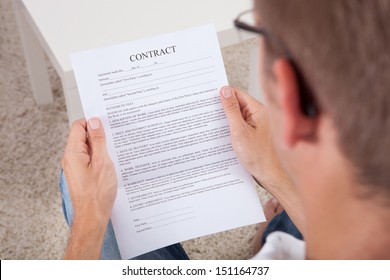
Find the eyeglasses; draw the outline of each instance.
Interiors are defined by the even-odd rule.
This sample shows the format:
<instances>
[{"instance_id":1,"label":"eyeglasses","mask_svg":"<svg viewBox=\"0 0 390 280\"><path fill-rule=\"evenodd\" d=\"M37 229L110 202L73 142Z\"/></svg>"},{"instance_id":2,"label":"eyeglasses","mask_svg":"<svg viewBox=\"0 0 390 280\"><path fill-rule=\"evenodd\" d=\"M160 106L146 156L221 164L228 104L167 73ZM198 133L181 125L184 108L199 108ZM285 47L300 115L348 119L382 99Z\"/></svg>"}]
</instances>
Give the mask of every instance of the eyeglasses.
<instances>
[{"instance_id":1,"label":"eyeglasses","mask_svg":"<svg viewBox=\"0 0 390 280\"><path fill-rule=\"evenodd\" d=\"M301 110L306 116L311 117L315 117L318 113L318 109L314 101L314 97L312 93L307 84L303 78L303 75L296 63L287 47L279 38L272 34L267 30L261 27L256 26L255 24L251 24L242 19L244 17L254 13L254 10L248 10L240 13L234 21L234 25L237 29L246 31L257 34L263 36L267 40L271 41L274 45L290 63L294 71L297 78L297 82L299 87L300 101Z\"/></svg>"}]
</instances>

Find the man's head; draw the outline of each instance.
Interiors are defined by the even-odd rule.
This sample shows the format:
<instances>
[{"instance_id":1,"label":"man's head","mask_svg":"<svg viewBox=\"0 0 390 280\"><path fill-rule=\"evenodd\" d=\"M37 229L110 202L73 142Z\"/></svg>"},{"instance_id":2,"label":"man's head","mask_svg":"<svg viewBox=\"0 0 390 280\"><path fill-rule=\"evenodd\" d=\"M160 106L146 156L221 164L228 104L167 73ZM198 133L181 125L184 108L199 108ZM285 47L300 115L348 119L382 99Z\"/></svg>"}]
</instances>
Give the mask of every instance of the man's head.
<instances>
[{"instance_id":1,"label":"man's head","mask_svg":"<svg viewBox=\"0 0 390 280\"><path fill-rule=\"evenodd\" d=\"M390 1L384 0L357 1L337 0L318 1L306 0L287 1L281 0L257 0L254 5L260 25L284 44L301 73L310 90L319 112L315 117L309 117L303 113L299 105L301 97L296 72L274 41L270 40L263 41L262 54L263 83L275 128L276 139L282 139L277 146L286 169L297 185L304 185L303 193L307 201L311 198L318 207L332 207L332 201L337 204L337 198L349 193L356 199L371 197L381 198L387 204L390 200ZM350 185L356 188L342 190L334 186L319 189L309 184L317 184L320 179L325 184ZM323 204L319 203L317 196L322 196Z\"/></svg>"},{"instance_id":2,"label":"man's head","mask_svg":"<svg viewBox=\"0 0 390 280\"><path fill-rule=\"evenodd\" d=\"M390 5L390 1L381 0L365 1L322 1L300 0L294 1L272 0L256 0L256 9L260 16L261 24L287 47L296 63L302 72L305 80L309 84L321 114L328 114L334 122L339 139L340 149L355 168L359 183L381 189L387 189L390 196ZM271 40L265 43L265 69L283 54L275 53ZM275 76L272 72L266 75Z\"/></svg>"}]
</instances>

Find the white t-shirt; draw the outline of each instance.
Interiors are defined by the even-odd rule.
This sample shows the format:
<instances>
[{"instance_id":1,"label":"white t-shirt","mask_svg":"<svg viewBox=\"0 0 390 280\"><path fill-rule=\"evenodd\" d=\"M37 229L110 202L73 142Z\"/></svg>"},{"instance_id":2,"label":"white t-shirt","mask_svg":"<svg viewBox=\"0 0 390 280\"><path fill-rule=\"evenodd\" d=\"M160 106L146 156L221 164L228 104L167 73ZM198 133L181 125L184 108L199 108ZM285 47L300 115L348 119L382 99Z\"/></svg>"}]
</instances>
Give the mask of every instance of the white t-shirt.
<instances>
[{"instance_id":1,"label":"white t-shirt","mask_svg":"<svg viewBox=\"0 0 390 280\"><path fill-rule=\"evenodd\" d=\"M255 260L301 260L305 259L305 242L296 238L293 236L284 232L277 231L273 232L267 236L266 241L262 248L252 259Z\"/></svg>"}]
</instances>

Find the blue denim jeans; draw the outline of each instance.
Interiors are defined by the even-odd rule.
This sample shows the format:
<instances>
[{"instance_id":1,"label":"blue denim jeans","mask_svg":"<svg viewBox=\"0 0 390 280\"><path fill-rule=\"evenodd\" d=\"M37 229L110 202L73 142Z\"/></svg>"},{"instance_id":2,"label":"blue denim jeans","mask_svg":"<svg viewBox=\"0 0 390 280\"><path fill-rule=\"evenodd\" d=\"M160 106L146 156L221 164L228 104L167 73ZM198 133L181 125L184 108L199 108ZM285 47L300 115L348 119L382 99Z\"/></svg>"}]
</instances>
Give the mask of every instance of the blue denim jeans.
<instances>
[{"instance_id":1,"label":"blue denim jeans","mask_svg":"<svg viewBox=\"0 0 390 280\"><path fill-rule=\"evenodd\" d=\"M270 221L265 230L262 237L262 244L264 245L266 239L269 234L275 231L281 231L289 234L292 235L298 239L303 240L303 236L289 217L287 213L283 210L280 214L277 215Z\"/></svg>"},{"instance_id":2,"label":"blue denim jeans","mask_svg":"<svg viewBox=\"0 0 390 280\"><path fill-rule=\"evenodd\" d=\"M144 260L187 260L189 259L186 253L180 244L175 244L170 246L153 251L139 256L133 259ZM103 243L101 254L101 258L107 260L121 260L121 256L119 250L115 235L111 221L110 220L107 229ZM71 200L66 181L63 171L61 171L60 180L60 189L62 197L62 206L66 221L69 227L72 227L74 212Z\"/></svg>"},{"instance_id":3,"label":"blue denim jeans","mask_svg":"<svg viewBox=\"0 0 390 280\"><path fill-rule=\"evenodd\" d=\"M272 219L266 228L262 238L263 245L264 244L267 236L274 231L282 231L290 234L301 240L303 239L301 234L290 219L285 211L284 211ZM134 258L140 260L187 260L189 259L186 253L180 244L176 244L153 251ZM110 260L121 259L120 253L111 221L109 221L102 248L101 255L101 259ZM62 206L66 221L70 228L72 225L74 212L65 177L62 170L61 172L60 179L60 189L62 197Z\"/></svg>"}]
</instances>

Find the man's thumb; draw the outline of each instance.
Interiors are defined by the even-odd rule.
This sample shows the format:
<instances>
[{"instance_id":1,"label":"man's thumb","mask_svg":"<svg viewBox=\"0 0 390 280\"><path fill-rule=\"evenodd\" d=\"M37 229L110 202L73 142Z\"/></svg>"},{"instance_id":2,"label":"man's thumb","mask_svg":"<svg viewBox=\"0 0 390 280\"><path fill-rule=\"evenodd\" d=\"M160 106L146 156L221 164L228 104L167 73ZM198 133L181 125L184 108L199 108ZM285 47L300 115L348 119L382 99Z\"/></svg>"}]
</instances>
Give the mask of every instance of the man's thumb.
<instances>
[{"instance_id":1,"label":"man's thumb","mask_svg":"<svg viewBox=\"0 0 390 280\"><path fill-rule=\"evenodd\" d=\"M220 92L222 105L228 120L231 131L232 131L241 127L245 122L242 116L242 115L239 103L234 89L228 86L224 86L226 87L221 88Z\"/></svg>"},{"instance_id":2,"label":"man's thumb","mask_svg":"<svg viewBox=\"0 0 390 280\"><path fill-rule=\"evenodd\" d=\"M97 155L106 154L107 150L106 149L106 141L104 129L101 121L97 118L92 118L88 120L88 134L89 140L91 147L92 152L92 156Z\"/></svg>"}]
</instances>

